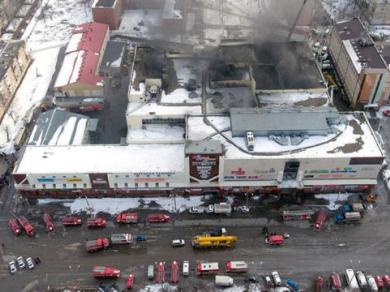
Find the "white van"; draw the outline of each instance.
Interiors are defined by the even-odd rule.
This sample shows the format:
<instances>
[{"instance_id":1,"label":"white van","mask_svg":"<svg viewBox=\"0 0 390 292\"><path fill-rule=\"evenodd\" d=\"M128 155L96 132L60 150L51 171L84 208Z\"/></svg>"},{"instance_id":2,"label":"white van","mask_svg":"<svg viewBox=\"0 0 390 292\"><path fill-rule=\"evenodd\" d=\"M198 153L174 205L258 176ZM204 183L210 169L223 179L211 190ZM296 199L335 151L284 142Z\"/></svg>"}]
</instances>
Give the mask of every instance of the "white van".
<instances>
[{"instance_id":1,"label":"white van","mask_svg":"<svg viewBox=\"0 0 390 292\"><path fill-rule=\"evenodd\" d=\"M183 276L188 276L189 274L189 261L183 261L182 272Z\"/></svg>"},{"instance_id":2,"label":"white van","mask_svg":"<svg viewBox=\"0 0 390 292\"><path fill-rule=\"evenodd\" d=\"M276 286L281 286L282 283L281 278L278 272L277 271L273 271L271 274L273 278L275 285Z\"/></svg>"}]
</instances>

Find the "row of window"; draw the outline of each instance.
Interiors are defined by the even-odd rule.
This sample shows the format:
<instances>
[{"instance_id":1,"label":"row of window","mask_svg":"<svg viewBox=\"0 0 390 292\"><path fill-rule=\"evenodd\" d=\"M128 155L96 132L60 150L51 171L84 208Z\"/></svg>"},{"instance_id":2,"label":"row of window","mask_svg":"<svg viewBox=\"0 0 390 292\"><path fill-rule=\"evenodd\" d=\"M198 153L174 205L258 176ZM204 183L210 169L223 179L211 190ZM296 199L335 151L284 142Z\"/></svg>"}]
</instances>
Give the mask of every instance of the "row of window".
<instances>
[{"instance_id":1,"label":"row of window","mask_svg":"<svg viewBox=\"0 0 390 292\"><path fill-rule=\"evenodd\" d=\"M135 183L134 186L135 188L144 187L146 188L153 187L159 188L160 187L160 183L157 182L153 185L146 182L147 183L143 184ZM57 185L55 184L48 185L44 184L42 184L42 189L47 189L45 188L53 189L57 189ZM71 187L66 184L62 184L62 189L73 188L73 189L82 188L76 184L73 184L73 187ZM165 182L165 187L169 187L170 186L169 182ZM124 188L128 188L129 187L128 183L124 183ZM116 183L114 183L114 188L118 188L118 184ZM87 188L87 184L83 184L83 187L81 187L85 189ZM34 184L33 183L32 188L36 189L36 185Z\"/></svg>"},{"instance_id":2,"label":"row of window","mask_svg":"<svg viewBox=\"0 0 390 292\"><path fill-rule=\"evenodd\" d=\"M144 174L141 176L149 178L150 176L150 174ZM153 177L161 177L161 174L157 173L158 174L153 175ZM165 174L167 177L171 177L171 175L172 174L169 173ZM138 178L139 176L140 178L140 174L135 174L134 176ZM115 175L115 178L119 178L122 176L118 175ZM122 177L129 178L129 175L126 175Z\"/></svg>"}]
</instances>

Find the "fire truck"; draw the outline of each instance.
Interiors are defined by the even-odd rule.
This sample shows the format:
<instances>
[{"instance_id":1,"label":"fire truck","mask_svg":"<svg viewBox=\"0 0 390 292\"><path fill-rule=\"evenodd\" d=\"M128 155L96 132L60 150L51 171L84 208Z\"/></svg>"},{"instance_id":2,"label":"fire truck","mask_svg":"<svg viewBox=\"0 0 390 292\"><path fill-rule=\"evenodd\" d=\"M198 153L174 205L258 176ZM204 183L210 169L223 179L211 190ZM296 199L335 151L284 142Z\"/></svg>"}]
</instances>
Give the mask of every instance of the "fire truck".
<instances>
[{"instance_id":1,"label":"fire truck","mask_svg":"<svg viewBox=\"0 0 390 292\"><path fill-rule=\"evenodd\" d=\"M17 236L21 233L22 230L18 222L15 218L10 218L8 224L9 227L12 232Z\"/></svg>"},{"instance_id":2,"label":"fire truck","mask_svg":"<svg viewBox=\"0 0 390 292\"><path fill-rule=\"evenodd\" d=\"M196 272L198 276L210 274L215 274L219 272L219 266L218 262L207 262L203 263L198 263L197 265Z\"/></svg>"},{"instance_id":3,"label":"fire truck","mask_svg":"<svg viewBox=\"0 0 390 292\"><path fill-rule=\"evenodd\" d=\"M310 220L312 215L314 214L314 211L310 210L286 210L282 212L283 219L284 221L303 220Z\"/></svg>"},{"instance_id":4,"label":"fire truck","mask_svg":"<svg viewBox=\"0 0 390 292\"><path fill-rule=\"evenodd\" d=\"M157 283L164 283L165 281L165 267L164 262L159 262L157 265L156 282Z\"/></svg>"},{"instance_id":5,"label":"fire truck","mask_svg":"<svg viewBox=\"0 0 390 292\"><path fill-rule=\"evenodd\" d=\"M169 222L170 218L170 216L162 213L155 213L157 214L152 214L148 215L147 219L148 223L162 223Z\"/></svg>"},{"instance_id":6,"label":"fire truck","mask_svg":"<svg viewBox=\"0 0 390 292\"><path fill-rule=\"evenodd\" d=\"M115 268L108 267L102 266L95 266L93 270L93 276L96 278L119 278L120 276L120 270Z\"/></svg>"},{"instance_id":7,"label":"fire truck","mask_svg":"<svg viewBox=\"0 0 390 292\"><path fill-rule=\"evenodd\" d=\"M127 224L132 223L136 224L138 221L138 213L136 212L122 212L116 216L116 222L118 223L122 223Z\"/></svg>"},{"instance_id":8,"label":"fire truck","mask_svg":"<svg viewBox=\"0 0 390 292\"><path fill-rule=\"evenodd\" d=\"M225 271L228 273L243 273L247 272L248 268L248 264L244 261L228 261L225 265Z\"/></svg>"},{"instance_id":9,"label":"fire truck","mask_svg":"<svg viewBox=\"0 0 390 292\"><path fill-rule=\"evenodd\" d=\"M171 282L174 283L178 283L179 281L179 266L177 261L173 261L171 267Z\"/></svg>"},{"instance_id":10,"label":"fire truck","mask_svg":"<svg viewBox=\"0 0 390 292\"><path fill-rule=\"evenodd\" d=\"M42 219L46 227L47 232L51 232L54 231L54 224L51 217L48 213L44 213L42 217Z\"/></svg>"},{"instance_id":11,"label":"fire truck","mask_svg":"<svg viewBox=\"0 0 390 292\"><path fill-rule=\"evenodd\" d=\"M35 235L35 231L33 226L32 225L24 216L21 216L16 218L19 223L27 234L27 235L31 237Z\"/></svg>"},{"instance_id":12,"label":"fire truck","mask_svg":"<svg viewBox=\"0 0 390 292\"><path fill-rule=\"evenodd\" d=\"M88 218L87 221L87 227L90 228L102 228L106 227L106 221L105 219L96 217L97 218Z\"/></svg>"},{"instance_id":13,"label":"fire truck","mask_svg":"<svg viewBox=\"0 0 390 292\"><path fill-rule=\"evenodd\" d=\"M99 238L95 240L88 241L85 243L85 247L88 252L92 253L96 252L100 250L106 249L110 246L110 242L108 238Z\"/></svg>"}]
</instances>

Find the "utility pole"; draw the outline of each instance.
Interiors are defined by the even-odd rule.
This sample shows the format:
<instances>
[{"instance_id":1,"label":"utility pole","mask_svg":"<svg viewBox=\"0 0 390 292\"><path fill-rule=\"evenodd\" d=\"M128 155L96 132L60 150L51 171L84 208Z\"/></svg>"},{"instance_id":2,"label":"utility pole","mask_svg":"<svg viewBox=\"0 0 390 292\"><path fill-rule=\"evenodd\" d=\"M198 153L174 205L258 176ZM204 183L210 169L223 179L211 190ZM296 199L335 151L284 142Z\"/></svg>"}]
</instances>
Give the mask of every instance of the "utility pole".
<instances>
[{"instance_id":1,"label":"utility pole","mask_svg":"<svg viewBox=\"0 0 390 292\"><path fill-rule=\"evenodd\" d=\"M287 42L289 42L293 32L295 29L297 23L301 15L305 5L306 5L307 1L308 0L303 0L302 4L299 11L298 12L297 16L291 28L287 38Z\"/></svg>"}]
</instances>

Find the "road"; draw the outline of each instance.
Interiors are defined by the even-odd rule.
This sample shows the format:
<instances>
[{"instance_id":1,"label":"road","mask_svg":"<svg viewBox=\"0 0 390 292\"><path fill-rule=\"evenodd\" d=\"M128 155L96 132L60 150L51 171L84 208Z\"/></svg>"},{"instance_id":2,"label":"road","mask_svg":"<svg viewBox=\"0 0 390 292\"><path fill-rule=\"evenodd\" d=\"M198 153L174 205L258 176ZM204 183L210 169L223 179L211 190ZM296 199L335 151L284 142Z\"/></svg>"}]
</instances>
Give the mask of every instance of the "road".
<instances>
[{"instance_id":1,"label":"road","mask_svg":"<svg viewBox=\"0 0 390 292\"><path fill-rule=\"evenodd\" d=\"M104 265L118 267L122 272L122 278L117 282L123 285L126 274L135 273L137 288L143 287L147 282L146 275L147 265L159 261L165 261L168 267L173 260L189 260L193 271L196 262L202 260L217 261L222 264L229 260L248 260L251 274L262 275L278 269L283 279L292 278L296 280L309 292L315 276L321 275L327 278L331 271L342 271L349 267L366 271L375 274L390 273L390 249L389 216L390 206L382 203L374 209L368 210L362 224L341 226L330 224L323 231L315 232L306 224L296 224L288 225L272 220L270 224L270 231L285 232L292 234L283 247L270 247L265 245L261 230L267 218L220 218L212 220L203 220L199 216L178 215L173 223L152 225L141 223L136 226L119 226L110 221L107 228L100 230L89 230L84 226L64 229L56 218L56 233L47 234L38 218L33 221L37 229L37 235L34 239L23 235L16 239L8 230L5 217L0 218L0 237L5 246L1 251L3 261L0 266L1 291L30 291L33 287L40 291L46 291L51 288L78 285L85 287L96 287L100 282L92 278L91 271L95 265ZM238 236L239 240L235 248L224 250L193 250L189 243L192 236L214 227L217 221L220 226L226 226L230 233ZM84 249L83 241L121 232L128 232L134 234L147 234L148 242L108 250L97 254L87 254ZM7 263L13 256L39 256L43 261L34 271L21 271L12 276L8 274ZM181 279L179 286L184 289L189 288L207 291L213 291L212 281L209 277L199 280L192 270L190 278ZM182 238L188 243L185 247L174 249L170 247L171 239ZM238 284L244 285L244 277L237 277ZM33 207L33 214L37 214L37 210Z\"/></svg>"}]
</instances>

